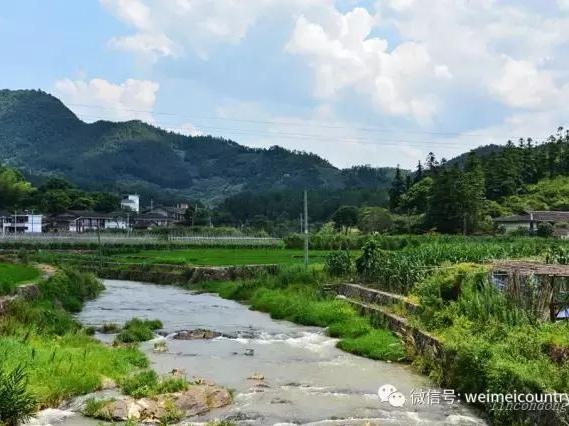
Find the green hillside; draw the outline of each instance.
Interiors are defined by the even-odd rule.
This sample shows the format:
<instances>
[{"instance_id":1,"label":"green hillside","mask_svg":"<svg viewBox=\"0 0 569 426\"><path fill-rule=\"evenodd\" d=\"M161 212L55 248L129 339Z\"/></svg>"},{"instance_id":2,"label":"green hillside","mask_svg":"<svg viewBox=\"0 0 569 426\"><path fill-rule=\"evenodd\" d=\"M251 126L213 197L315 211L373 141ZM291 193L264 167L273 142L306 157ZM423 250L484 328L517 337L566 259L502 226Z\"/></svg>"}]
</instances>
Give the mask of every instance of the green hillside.
<instances>
[{"instance_id":1,"label":"green hillside","mask_svg":"<svg viewBox=\"0 0 569 426\"><path fill-rule=\"evenodd\" d=\"M19 169L35 183L53 175L62 176L85 189L124 192L137 192L158 202L180 199L201 199L216 202L242 191L258 192L305 188L335 190L358 187L382 189L389 185L393 174L391 169L356 168L342 171L316 155L302 152L294 152L278 147L255 149L242 146L232 141L210 136L189 137L166 131L139 121L116 122L100 121L90 124L82 122L58 99L42 91L24 90L0 90L0 163Z\"/></svg>"},{"instance_id":2,"label":"green hillside","mask_svg":"<svg viewBox=\"0 0 569 426\"><path fill-rule=\"evenodd\" d=\"M540 181L536 184L526 186L523 193L511 196L505 198L501 203L508 213L518 214L526 212L530 210L569 210L569 177L565 176L562 176L551 179L545 179Z\"/></svg>"}]
</instances>

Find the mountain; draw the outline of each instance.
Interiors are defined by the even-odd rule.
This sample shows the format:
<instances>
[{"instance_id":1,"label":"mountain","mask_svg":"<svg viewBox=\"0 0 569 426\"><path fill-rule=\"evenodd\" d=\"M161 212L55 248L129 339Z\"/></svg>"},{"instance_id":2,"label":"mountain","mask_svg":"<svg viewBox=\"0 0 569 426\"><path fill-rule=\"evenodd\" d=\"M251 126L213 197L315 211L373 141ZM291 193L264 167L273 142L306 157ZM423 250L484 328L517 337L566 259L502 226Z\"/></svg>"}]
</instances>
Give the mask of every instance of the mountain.
<instances>
[{"instance_id":1,"label":"mountain","mask_svg":"<svg viewBox=\"0 0 569 426\"><path fill-rule=\"evenodd\" d=\"M249 148L232 141L211 136L190 137L167 131L139 121L118 122L100 121L89 123L83 122L57 98L42 91L30 90L0 90L0 162L19 169L33 182L40 182L49 176L63 176L84 189L139 193L144 197L151 197L156 201L169 202L186 199L201 199L215 204L229 196L243 191L258 192L309 188L332 191L358 187L385 189L391 182L394 170L363 167L341 170L314 154L287 150L276 146L266 149Z\"/></svg>"},{"instance_id":2,"label":"mountain","mask_svg":"<svg viewBox=\"0 0 569 426\"><path fill-rule=\"evenodd\" d=\"M446 164L453 165L463 166L471 153L475 154L479 157L484 159L494 153L499 153L506 147L502 145L490 144L488 145L480 146L451 159Z\"/></svg>"}]
</instances>

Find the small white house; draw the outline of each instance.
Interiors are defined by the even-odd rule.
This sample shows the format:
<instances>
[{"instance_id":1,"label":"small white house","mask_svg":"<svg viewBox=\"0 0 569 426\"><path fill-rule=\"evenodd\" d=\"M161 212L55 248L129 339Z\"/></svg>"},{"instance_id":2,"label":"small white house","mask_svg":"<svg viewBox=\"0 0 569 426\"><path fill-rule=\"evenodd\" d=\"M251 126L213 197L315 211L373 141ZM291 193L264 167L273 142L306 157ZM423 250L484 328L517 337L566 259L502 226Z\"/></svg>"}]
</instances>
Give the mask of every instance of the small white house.
<instances>
[{"instance_id":1,"label":"small white house","mask_svg":"<svg viewBox=\"0 0 569 426\"><path fill-rule=\"evenodd\" d=\"M139 195L133 194L124 197L121 202L121 208L124 209L130 210L134 212L139 213L140 209L140 199Z\"/></svg>"},{"instance_id":2,"label":"small white house","mask_svg":"<svg viewBox=\"0 0 569 426\"><path fill-rule=\"evenodd\" d=\"M22 213L17 213L13 214L5 213L0 213L1 234L14 233L42 233L42 226L43 216L39 214L32 214L24 212Z\"/></svg>"}]
</instances>

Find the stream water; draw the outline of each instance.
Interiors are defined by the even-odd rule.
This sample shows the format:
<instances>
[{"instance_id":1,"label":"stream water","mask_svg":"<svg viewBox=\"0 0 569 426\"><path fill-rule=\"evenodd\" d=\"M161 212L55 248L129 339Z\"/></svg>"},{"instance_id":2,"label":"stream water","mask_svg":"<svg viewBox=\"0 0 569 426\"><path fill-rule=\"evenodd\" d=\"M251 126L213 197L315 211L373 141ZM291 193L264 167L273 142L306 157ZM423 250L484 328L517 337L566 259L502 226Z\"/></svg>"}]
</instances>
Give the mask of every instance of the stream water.
<instances>
[{"instance_id":1,"label":"stream water","mask_svg":"<svg viewBox=\"0 0 569 426\"><path fill-rule=\"evenodd\" d=\"M413 372L409 366L392 363L374 361L346 353L335 348L336 340L326 336L324 330L271 319L268 315L250 310L246 306L209 294L198 294L175 287L124 281L105 280L106 290L95 300L87 303L78 317L85 325L99 326L107 322L123 323L133 317L163 320L165 334L187 329L204 328L221 332L229 336L206 340L182 341L166 337L168 352L155 354L152 342L143 343L142 348L152 362L152 367L160 373L166 373L175 368L185 370L188 376L199 376L235 390L234 404L192 421L205 422L211 419L231 419L240 424L270 425L279 424L352 425L442 425L472 425L485 423L470 408L458 402L427 405L412 405L409 396L413 389L428 389L432 387L424 377ZM398 407L388 402L381 402L378 396L378 387L389 383L408 398L404 406ZM75 414L64 421L64 425L94 425L98 423ZM262 382L249 379L255 373L265 377ZM97 336L104 339L110 336Z\"/></svg>"}]
</instances>

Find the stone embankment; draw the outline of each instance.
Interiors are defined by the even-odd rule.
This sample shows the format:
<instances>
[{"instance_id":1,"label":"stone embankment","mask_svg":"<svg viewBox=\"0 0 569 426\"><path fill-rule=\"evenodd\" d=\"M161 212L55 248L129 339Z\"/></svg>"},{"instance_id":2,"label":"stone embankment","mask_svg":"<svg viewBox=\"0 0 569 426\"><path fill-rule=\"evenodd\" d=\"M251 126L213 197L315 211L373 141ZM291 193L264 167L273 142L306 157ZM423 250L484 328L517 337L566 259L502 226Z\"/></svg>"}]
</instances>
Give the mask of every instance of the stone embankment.
<instances>
[{"instance_id":1,"label":"stone embankment","mask_svg":"<svg viewBox=\"0 0 569 426\"><path fill-rule=\"evenodd\" d=\"M371 318L373 322L389 329L401 337L406 344L410 345L419 353L440 353L442 350L441 342L435 337L411 325L407 319L393 312L392 308L396 306L402 307L406 311L411 313L415 312L419 309L418 305L411 302L403 296L374 289L357 284L347 283L331 286L331 290L351 304L362 314Z\"/></svg>"}]
</instances>

